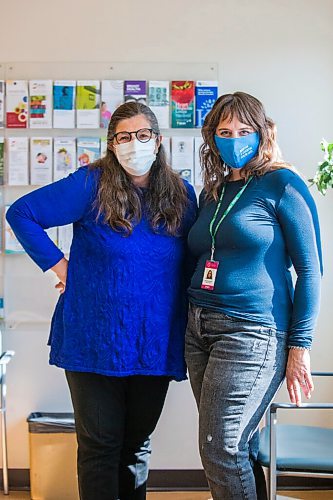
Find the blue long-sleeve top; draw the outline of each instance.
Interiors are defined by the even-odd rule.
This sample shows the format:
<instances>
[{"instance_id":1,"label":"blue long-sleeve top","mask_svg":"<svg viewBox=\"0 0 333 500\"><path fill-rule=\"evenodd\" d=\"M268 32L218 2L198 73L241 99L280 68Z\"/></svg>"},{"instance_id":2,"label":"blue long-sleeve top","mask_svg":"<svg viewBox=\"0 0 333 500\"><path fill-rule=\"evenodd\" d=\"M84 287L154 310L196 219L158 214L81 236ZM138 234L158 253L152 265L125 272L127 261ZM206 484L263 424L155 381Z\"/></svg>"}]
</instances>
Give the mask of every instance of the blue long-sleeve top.
<instances>
[{"instance_id":1,"label":"blue long-sleeve top","mask_svg":"<svg viewBox=\"0 0 333 500\"><path fill-rule=\"evenodd\" d=\"M66 178L27 194L12 204L7 213L7 219L22 246L43 271L48 270L63 258L63 254L47 235L44 229L73 223L73 240L71 246L65 292L59 297L52 320L49 342L51 346L50 363L68 370L90 372L113 376L146 375L163 375L179 380L186 378L186 374L183 351L186 322L186 281L184 273L185 267L187 234L196 217L196 199L193 187L186 183L189 202L178 237L169 235L162 229L156 232L152 229L145 212L144 190L142 194L143 215L141 221L136 224L130 237L115 231L100 218L96 220L96 211L94 207L100 171L83 167Z\"/></svg>"},{"instance_id":2,"label":"blue long-sleeve top","mask_svg":"<svg viewBox=\"0 0 333 500\"><path fill-rule=\"evenodd\" d=\"M319 224L315 203L306 185L298 175L289 169L280 169L252 179L240 198L223 221L216 235L215 260L219 261L214 291L201 289L205 263L210 258L211 240L209 225L217 206L215 202L204 203L204 192L200 195L199 216L189 233L189 248L198 261L189 289L190 301L197 305L213 309L234 317L251 321L289 333L288 346L310 347L319 309L322 263ZM227 183L221 207L214 227L230 202L245 183L241 180ZM296 272L297 277L294 290L291 272L292 264Z\"/></svg>"}]
</instances>

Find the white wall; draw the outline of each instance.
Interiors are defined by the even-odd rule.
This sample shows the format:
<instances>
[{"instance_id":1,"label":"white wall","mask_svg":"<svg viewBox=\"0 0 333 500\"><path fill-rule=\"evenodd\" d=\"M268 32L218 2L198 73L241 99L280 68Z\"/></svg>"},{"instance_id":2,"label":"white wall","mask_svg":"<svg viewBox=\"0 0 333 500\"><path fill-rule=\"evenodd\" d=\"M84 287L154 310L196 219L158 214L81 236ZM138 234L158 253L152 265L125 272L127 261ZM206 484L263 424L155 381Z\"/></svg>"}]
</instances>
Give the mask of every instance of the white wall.
<instances>
[{"instance_id":1,"label":"white wall","mask_svg":"<svg viewBox=\"0 0 333 500\"><path fill-rule=\"evenodd\" d=\"M170 0L161 5L155 0L128 1L98 0L92 3L86 0L59 0L55 2L32 0L27 3L17 0L3 0L1 4L2 26L0 33L0 61L16 62L61 61L168 62L181 63L218 62L220 72L220 87L223 92L242 90L253 94L264 102L269 115L277 122L280 142L285 158L296 165L307 177L311 177L321 156L319 144L322 137L333 140L332 118L333 114L333 60L331 52L333 45L333 2L329 0L308 1L304 0L181 0ZM28 468L28 445L25 418L32 410L65 411L70 409L69 396L62 372L47 365L47 327L37 326L30 331L17 325L15 329L6 332L5 346L18 352L8 369L9 460L11 468ZM165 410L154 437L153 468L200 468L196 445L196 413L192 397L187 383L178 384L172 383ZM333 206L333 192L324 199L314 192L321 218L325 264L322 307L313 354L313 369L333 369L332 356L331 307L333 266L331 251L333 240L333 228L330 220ZM317 395L333 399L330 383L322 383ZM311 421L333 424L333 418L312 412ZM31 289L35 299L39 300L39 289L31 270Z\"/></svg>"}]
</instances>

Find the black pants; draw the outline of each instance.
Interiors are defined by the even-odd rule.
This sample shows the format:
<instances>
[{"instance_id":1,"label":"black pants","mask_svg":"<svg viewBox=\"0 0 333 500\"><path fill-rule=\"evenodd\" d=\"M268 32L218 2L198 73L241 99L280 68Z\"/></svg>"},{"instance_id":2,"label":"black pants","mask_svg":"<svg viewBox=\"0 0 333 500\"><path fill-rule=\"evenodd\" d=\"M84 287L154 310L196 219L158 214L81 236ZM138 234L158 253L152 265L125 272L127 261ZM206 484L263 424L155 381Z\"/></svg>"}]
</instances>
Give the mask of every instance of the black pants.
<instances>
[{"instance_id":1,"label":"black pants","mask_svg":"<svg viewBox=\"0 0 333 500\"><path fill-rule=\"evenodd\" d=\"M146 485L150 454L150 435L155 428L161 413L169 384L169 377L148 376L112 377L90 373L66 371L66 376L69 386L74 409L78 446L78 475L80 496L81 500L142 500L146 498Z\"/></svg>"}]
</instances>

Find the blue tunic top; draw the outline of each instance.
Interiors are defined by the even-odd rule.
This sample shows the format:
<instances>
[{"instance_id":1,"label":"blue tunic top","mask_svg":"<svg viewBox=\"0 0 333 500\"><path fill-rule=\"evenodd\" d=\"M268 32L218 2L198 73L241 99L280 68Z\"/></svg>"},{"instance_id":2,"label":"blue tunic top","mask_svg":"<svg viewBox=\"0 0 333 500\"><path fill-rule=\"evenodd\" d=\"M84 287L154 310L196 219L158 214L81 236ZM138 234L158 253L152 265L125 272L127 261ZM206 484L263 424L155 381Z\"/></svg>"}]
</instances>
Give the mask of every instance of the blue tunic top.
<instances>
[{"instance_id":1,"label":"blue tunic top","mask_svg":"<svg viewBox=\"0 0 333 500\"><path fill-rule=\"evenodd\" d=\"M71 247L65 292L59 298L52 320L49 342L51 346L50 363L68 370L90 372L115 376L142 375L166 375L178 380L186 379L183 349L186 320L186 282L184 264L187 234L196 217L196 200L193 188L186 183L188 195L190 202L183 219L180 237L171 236L164 231L154 232L149 224L144 207L144 191L142 195L143 216L130 236L114 231L100 219L96 223L96 211L92 206L96 196L99 174L99 170L91 170L84 166L66 178L25 195L14 203L7 212L7 219L18 239L29 255L44 271L53 267L64 255L50 239L44 230L50 227L73 223L73 239Z\"/></svg>"},{"instance_id":2,"label":"blue tunic top","mask_svg":"<svg viewBox=\"0 0 333 500\"><path fill-rule=\"evenodd\" d=\"M315 204L306 185L298 175L287 169L280 169L252 179L236 204L225 218L217 232L215 258L219 262L214 291L204 290L201 286L206 259L210 259L211 239L209 225L217 205L215 202L204 204L204 192L200 198L199 218L189 233L189 248L197 259L197 265L189 290L190 301L197 305L213 309L237 318L254 321L266 326L289 332L288 345L310 347L319 307L322 266L319 226ZM214 227L234 196L244 184L243 180L227 183L224 198ZM291 272L292 264L296 272L297 278L294 294Z\"/></svg>"}]
</instances>

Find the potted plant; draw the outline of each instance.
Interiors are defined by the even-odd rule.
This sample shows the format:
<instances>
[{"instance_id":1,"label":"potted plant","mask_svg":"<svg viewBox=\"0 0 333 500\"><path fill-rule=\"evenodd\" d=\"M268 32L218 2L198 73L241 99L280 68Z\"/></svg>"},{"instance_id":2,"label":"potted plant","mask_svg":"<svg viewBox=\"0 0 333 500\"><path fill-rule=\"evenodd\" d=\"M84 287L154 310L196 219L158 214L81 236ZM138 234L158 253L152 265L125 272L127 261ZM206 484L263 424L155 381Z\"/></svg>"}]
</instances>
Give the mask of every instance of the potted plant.
<instances>
[{"instance_id":1,"label":"potted plant","mask_svg":"<svg viewBox=\"0 0 333 500\"><path fill-rule=\"evenodd\" d=\"M333 143L328 143L324 138L321 142L321 148L324 154L323 161L318 163L318 167L313 179L309 179L310 185L316 185L320 193L324 195L329 187L333 188Z\"/></svg>"}]
</instances>

